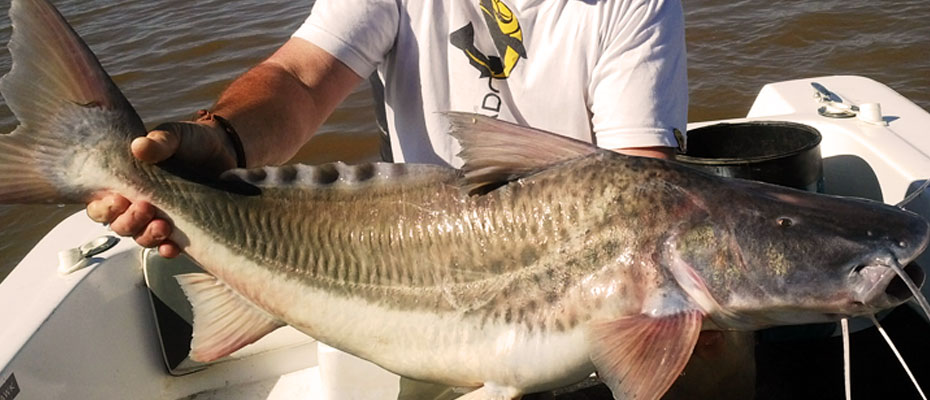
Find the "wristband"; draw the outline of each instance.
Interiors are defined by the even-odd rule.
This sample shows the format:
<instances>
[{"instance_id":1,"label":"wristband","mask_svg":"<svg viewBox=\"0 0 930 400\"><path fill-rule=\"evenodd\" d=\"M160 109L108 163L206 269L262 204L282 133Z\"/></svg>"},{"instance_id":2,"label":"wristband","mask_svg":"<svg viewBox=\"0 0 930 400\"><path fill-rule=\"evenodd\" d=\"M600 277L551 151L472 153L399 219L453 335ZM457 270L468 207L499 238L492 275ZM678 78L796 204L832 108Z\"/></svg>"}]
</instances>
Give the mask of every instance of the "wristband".
<instances>
[{"instance_id":1,"label":"wristband","mask_svg":"<svg viewBox=\"0 0 930 400\"><path fill-rule=\"evenodd\" d=\"M238 168L246 168L246 161L244 147L238 134L229 121L226 119L205 109L202 109L197 112L198 116L197 122L208 121L215 121L224 131L230 140L232 144L236 157L236 164Z\"/></svg>"}]
</instances>

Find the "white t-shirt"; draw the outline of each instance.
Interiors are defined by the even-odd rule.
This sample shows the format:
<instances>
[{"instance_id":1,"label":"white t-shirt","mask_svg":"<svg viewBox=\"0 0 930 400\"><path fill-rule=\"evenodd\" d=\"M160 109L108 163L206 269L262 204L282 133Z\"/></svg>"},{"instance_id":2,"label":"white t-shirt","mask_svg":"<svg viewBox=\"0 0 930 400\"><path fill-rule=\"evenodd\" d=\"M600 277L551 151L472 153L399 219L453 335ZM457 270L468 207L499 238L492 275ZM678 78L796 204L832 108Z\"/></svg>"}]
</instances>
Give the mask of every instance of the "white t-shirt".
<instances>
[{"instance_id":1,"label":"white t-shirt","mask_svg":"<svg viewBox=\"0 0 930 400\"><path fill-rule=\"evenodd\" d=\"M685 131L688 99L683 14L679 0L317 0L308 19L294 35L322 47L364 78L377 70L385 85L385 99L394 161L459 164L457 142L445 133L439 112L448 111L474 112L588 141L605 148L678 146L672 130Z\"/></svg>"}]
</instances>

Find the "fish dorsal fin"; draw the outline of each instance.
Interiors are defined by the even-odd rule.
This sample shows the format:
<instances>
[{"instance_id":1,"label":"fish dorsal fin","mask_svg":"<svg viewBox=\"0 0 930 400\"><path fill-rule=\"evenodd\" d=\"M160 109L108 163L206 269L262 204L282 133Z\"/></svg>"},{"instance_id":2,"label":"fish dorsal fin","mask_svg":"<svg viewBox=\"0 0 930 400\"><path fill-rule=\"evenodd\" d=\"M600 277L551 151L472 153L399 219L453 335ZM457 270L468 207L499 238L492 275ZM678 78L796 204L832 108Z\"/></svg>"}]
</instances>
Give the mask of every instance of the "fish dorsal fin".
<instances>
[{"instance_id":1,"label":"fish dorsal fin","mask_svg":"<svg viewBox=\"0 0 930 400\"><path fill-rule=\"evenodd\" d=\"M685 367L697 342L702 323L703 314L695 309L665 316L657 317L642 314L612 321L593 323L589 327L589 338L592 343L591 359L597 370L599 378L611 389L615 398L644 400L659 399L669 388Z\"/></svg>"},{"instance_id":2,"label":"fish dorsal fin","mask_svg":"<svg viewBox=\"0 0 930 400\"><path fill-rule=\"evenodd\" d=\"M284 325L234 291L228 286L211 275L203 273L190 273L175 276L193 308L193 329L190 358L199 362L209 362L225 356L257 340Z\"/></svg>"},{"instance_id":3,"label":"fish dorsal fin","mask_svg":"<svg viewBox=\"0 0 930 400\"><path fill-rule=\"evenodd\" d=\"M484 187L494 187L530 174L542 168L564 161L592 154L599 149L594 145L546 131L522 126L477 114L454 112L449 112L442 114L448 122L449 133L458 140L462 148L458 155L464 160L463 171L465 175L466 187L470 192L481 192Z\"/></svg>"}]
</instances>

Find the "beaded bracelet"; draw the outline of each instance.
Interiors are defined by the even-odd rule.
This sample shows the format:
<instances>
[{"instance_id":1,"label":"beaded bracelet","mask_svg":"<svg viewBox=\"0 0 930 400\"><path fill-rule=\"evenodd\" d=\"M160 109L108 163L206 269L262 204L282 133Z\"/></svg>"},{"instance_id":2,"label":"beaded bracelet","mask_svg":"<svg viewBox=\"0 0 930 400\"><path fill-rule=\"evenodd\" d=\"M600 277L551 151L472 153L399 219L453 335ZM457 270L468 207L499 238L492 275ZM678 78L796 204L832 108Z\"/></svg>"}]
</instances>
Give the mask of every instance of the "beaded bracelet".
<instances>
[{"instance_id":1,"label":"beaded bracelet","mask_svg":"<svg viewBox=\"0 0 930 400\"><path fill-rule=\"evenodd\" d=\"M229 138L236 154L236 164L238 168L246 168L246 161L244 147L238 134L229 121L226 119L205 109L202 109L197 111L198 117L197 122L210 121L214 121L222 128Z\"/></svg>"}]
</instances>

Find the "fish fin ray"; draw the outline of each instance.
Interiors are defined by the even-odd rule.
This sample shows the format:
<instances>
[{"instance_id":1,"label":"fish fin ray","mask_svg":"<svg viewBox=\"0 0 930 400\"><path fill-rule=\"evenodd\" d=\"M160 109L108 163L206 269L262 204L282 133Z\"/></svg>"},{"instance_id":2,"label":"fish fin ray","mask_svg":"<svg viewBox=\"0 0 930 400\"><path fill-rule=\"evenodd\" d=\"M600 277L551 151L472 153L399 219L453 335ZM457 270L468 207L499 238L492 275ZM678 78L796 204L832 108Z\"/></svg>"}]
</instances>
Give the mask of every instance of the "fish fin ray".
<instances>
[{"instance_id":1,"label":"fish fin ray","mask_svg":"<svg viewBox=\"0 0 930 400\"><path fill-rule=\"evenodd\" d=\"M21 204L54 203L67 197L62 195L36 161L29 156L35 152L36 145L28 136L16 135L16 131L8 137L0 136L0 204Z\"/></svg>"},{"instance_id":2,"label":"fish fin ray","mask_svg":"<svg viewBox=\"0 0 930 400\"><path fill-rule=\"evenodd\" d=\"M598 375L611 390L616 398L625 398L645 400L658 399L666 392L685 367L697 342L702 323L703 314L696 310L691 310L661 317L654 317L642 314L612 321L592 323L589 327L589 337L593 345L591 359L597 370Z\"/></svg>"},{"instance_id":3,"label":"fish fin ray","mask_svg":"<svg viewBox=\"0 0 930 400\"><path fill-rule=\"evenodd\" d=\"M257 307L237 293L227 285L211 275L203 273L188 273L174 276L192 305L194 318L190 357L197 362L209 362L221 358L257 340L285 324Z\"/></svg>"},{"instance_id":4,"label":"fish fin ray","mask_svg":"<svg viewBox=\"0 0 930 400\"><path fill-rule=\"evenodd\" d=\"M10 11L13 32L8 46L14 61L10 72L0 81L0 87L8 104L23 126L29 127L34 124L41 123L57 113L63 104L71 104L91 108L97 107L108 110L131 111L125 115L144 134L144 126L132 107L103 68L91 50L55 8L45 0L13 0Z\"/></svg>"},{"instance_id":5,"label":"fish fin ray","mask_svg":"<svg viewBox=\"0 0 930 400\"><path fill-rule=\"evenodd\" d=\"M465 188L471 193L481 193L533 173L545 167L572 159L589 155L601 150L592 144L549 132L519 125L476 114L457 112L447 112L442 115L447 122L449 133L458 140L462 148L458 156L464 160Z\"/></svg>"},{"instance_id":6,"label":"fish fin ray","mask_svg":"<svg viewBox=\"0 0 930 400\"><path fill-rule=\"evenodd\" d=\"M78 203L90 200L92 193L105 188L73 182L85 160L78 155L87 153L80 148L93 146L107 135L118 135L125 144L125 153L129 154L129 137L146 134L144 126L132 107L103 69L91 51L53 6L44 0L15 0L11 2L10 15L13 28L9 48L13 62L10 72L0 79L0 92L20 124L11 134L0 134L0 203Z\"/></svg>"}]
</instances>

